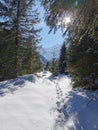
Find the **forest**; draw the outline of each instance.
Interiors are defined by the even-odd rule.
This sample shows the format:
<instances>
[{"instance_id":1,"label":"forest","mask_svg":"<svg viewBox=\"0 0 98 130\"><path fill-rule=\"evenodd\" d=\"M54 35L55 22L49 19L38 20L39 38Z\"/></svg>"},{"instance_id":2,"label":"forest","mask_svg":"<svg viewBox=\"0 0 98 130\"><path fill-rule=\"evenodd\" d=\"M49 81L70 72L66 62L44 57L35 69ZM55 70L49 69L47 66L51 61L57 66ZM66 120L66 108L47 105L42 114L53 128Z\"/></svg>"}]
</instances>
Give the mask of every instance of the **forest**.
<instances>
[{"instance_id":1,"label":"forest","mask_svg":"<svg viewBox=\"0 0 98 130\"><path fill-rule=\"evenodd\" d=\"M34 26L41 20L39 20L38 15L39 14L37 10L34 10L34 0L23 0L25 1L19 0L4 0L0 1L0 10L1 8L0 15L0 58L0 74L1 78L0 79L3 80L18 77L16 76L33 73L40 70L41 66L39 58L39 55L37 51L39 40L40 42L40 38L39 35L40 29L38 29Z\"/></svg>"},{"instance_id":2,"label":"forest","mask_svg":"<svg viewBox=\"0 0 98 130\"><path fill-rule=\"evenodd\" d=\"M98 0L0 0L0 130L98 130ZM49 45L56 45L49 48L44 48L41 46L46 44ZM41 45L42 38L46 39L46 43ZM60 33L62 37L62 43L57 43L60 39ZM43 30L48 28L49 33L46 32L42 33ZM51 39L57 32L56 38ZM46 35L49 39L47 41Z\"/></svg>"},{"instance_id":3,"label":"forest","mask_svg":"<svg viewBox=\"0 0 98 130\"><path fill-rule=\"evenodd\" d=\"M98 89L98 1L96 0L65 0L54 0L50 1L46 0L41 0L43 1L39 1L41 6L45 9L44 19L46 23L50 28L50 33L54 30L54 34L58 29L63 29L62 34L64 38L64 42L61 47L59 59L53 59L49 64L48 69L55 75L61 73L70 74L72 81L73 87L80 87L88 89ZM40 10L35 9L35 0L23 0L25 1L19 0L1 0L0 3L0 47L0 81L4 80L14 78L18 76L28 74L35 73L42 70L42 64L40 60L40 55L38 50L40 41L41 40L40 35L41 28L37 28L36 26L40 21L39 14ZM67 22L69 16L70 18L69 22L66 24L64 20L67 16Z\"/></svg>"}]
</instances>

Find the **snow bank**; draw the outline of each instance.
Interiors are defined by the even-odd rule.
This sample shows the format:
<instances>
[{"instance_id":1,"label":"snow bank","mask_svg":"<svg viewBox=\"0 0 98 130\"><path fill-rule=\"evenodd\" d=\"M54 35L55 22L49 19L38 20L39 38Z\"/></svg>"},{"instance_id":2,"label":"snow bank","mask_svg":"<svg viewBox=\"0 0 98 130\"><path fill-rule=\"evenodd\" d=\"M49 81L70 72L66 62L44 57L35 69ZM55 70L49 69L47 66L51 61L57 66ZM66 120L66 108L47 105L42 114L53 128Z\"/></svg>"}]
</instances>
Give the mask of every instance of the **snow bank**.
<instances>
[{"instance_id":1,"label":"snow bank","mask_svg":"<svg viewBox=\"0 0 98 130\"><path fill-rule=\"evenodd\" d=\"M45 72L38 73L37 76L31 75L29 75L6 81L2 82L0 82L0 130L98 130L98 91L94 92L89 91L77 90L73 90L70 83L71 83L70 79L68 78L64 75L60 75L54 79L51 77L51 73L45 71Z\"/></svg>"}]
</instances>

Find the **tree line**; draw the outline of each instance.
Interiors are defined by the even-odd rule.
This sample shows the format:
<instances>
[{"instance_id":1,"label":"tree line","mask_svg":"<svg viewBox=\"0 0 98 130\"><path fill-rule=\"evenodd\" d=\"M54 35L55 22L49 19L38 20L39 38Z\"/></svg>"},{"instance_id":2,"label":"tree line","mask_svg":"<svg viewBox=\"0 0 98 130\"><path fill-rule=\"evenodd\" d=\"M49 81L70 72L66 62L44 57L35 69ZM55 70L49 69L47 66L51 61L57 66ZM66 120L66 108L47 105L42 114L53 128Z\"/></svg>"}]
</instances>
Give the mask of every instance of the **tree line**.
<instances>
[{"instance_id":1,"label":"tree line","mask_svg":"<svg viewBox=\"0 0 98 130\"><path fill-rule=\"evenodd\" d=\"M71 74L72 78L72 83L74 87L80 87L93 89L97 88L98 84L97 85L98 79L98 23L98 0L69 0L42 0L41 3L45 10L45 20L48 26L50 26L50 33L53 29L54 32L60 28L63 30L63 36L66 38L64 43L61 48L60 56L59 57L59 61L54 57L50 64L50 68L49 69L55 73L58 68L60 73L64 73L67 70ZM36 0L2 0L0 2L0 80L10 79L19 76L17 75L22 75L26 74L33 73L41 69L41 66L39 54L37 50L39 41L40 41L39 36L40 29L36 28L36 24L40 21L38 15L38 11L34 9L35 1ZM64 22L58 23L63 20L67 16L71 16L71 22L66 25ZM65 43L68 45L66 49Z\"/></svg>"},{"instance_id":2,"label":"tree line","mask_svg":"<svg viewBox=\"0 0 98 130\"><path fill-rule=\"evenodd\" d=\"M63 36L65 36L67 37L65 42L68 44L67 53L67 69L70 74L71 74L72 78L72 83L74 87L82 87L88 89L98 89L98 83L97 85L98 79L98 0L84 0L86 1L80 0L54 0L50 1L46 0L42 0L42 3L46 12L45 13L45 19L48 26L50 26L50 33L53 29L54 32L59 28L63 29ZM71 17L71 21L67 26L64 24L58 25L57 23L66 16L70 16Z\"/></svg>"},{"instance_id":3,"label":"tree line","mask_svg":"<svg viewBox=\"0 0 98 130\"><path fill-rule=\"evenodd\" d=\"M17 75L21 75L33 73L41 69L41 66L39 54L37 50L39 46L38 45L38 44L40 40L39 35L40 29L37 28L36 25L40 21L38 15L39 17L39 14L34 5L35 5L35 0L1 0L0 3L0 80L3 80L13 78L19 76Z\"/></svg>"},{"instance_id":4,"label":"tree line","mask_svg":"<svg viewBox=\"0 0 98 130\"><path fill-rule=\"evenodd\" d=\"M66 51L66 44L64 41L63 44L61 46L59 55L58 59L55 55L55 53L56 49L53 53L54 53L52 59L48 64L48 68L50 72L51 72L53 76L57 76L59 74L68 74L67 71L67 64L66 66L67 59L66 54L67 56Z\"/></svg>"}]
</instances>

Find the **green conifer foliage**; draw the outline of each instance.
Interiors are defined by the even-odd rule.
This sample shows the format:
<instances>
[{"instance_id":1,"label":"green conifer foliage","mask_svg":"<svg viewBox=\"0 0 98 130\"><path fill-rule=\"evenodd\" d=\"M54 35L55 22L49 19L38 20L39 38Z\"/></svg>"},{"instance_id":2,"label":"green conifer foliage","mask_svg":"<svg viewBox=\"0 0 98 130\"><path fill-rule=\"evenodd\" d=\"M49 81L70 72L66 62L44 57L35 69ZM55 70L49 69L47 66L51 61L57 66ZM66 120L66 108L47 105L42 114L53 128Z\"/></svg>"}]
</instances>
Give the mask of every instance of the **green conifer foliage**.
<instances>
[{"instance_id":1,"label":"green conifer foliage","mask_svg":"<svg viewBox=\"0 0 98 130\"><path fill-rule=\"evenodd\" d=\"M92 88L92 89L97 87L98 85L96 82L98 79L98 58L95 57L98 57L98 0L84 0L86 1L80 0L52 0L54 1L43 0L43 6L44 6L46 11L45 18L45 19L47 23L50 27L50 30L54 29L56 31L60 26L59 27L57 23L58 23L59 19L64 17L67 15L71 16L72 19L70 23L66 26L66 30L64 29L65 30L64 35L67 35L66 41L69 45L68 44L67 57L67 67L70 72L72 76L72 80L74 87L79 87Z\"/></svg>"},{"instance_id":2,"label":"green conifer foliage","mask_svg":"<svg viewBox=\"0 0 98 130\"><path fill-rule=\"evenodd\" d=\"M40 31L40 29L35 29L35 25L39 22L38 14L37 10L34 10L34 0L11 0L13 1L7 0L4 0L0 1L0 8L1 6L0 15L0 51L0 72L1 80L3 79L7 79L11 78L16 77L19 75L21 75L31 73L37 71L38 68L33 61L35 57L35 52L37 56L36 59L36 64L38 61L40 69L40 66L39 55L37 51L37 44L39 41L38 34ZM35 69L34 67L35 65Z\"/></svg>"},{"instance_id":3,"label":"green conifer foliage","mask_svg":"<svg viewBox=\"0 0 98 130\"><path fill-rule=\"evenodd\" d=\"M58 60L54 58L53 58L49 64L49 70L52 74L53 76L57 76L59 73L59 67Z\"/></svg>"},{"instance_id":4,"label":"green conifer foliage","mask_svg":"<svg viewBox=\"0 0 98 130\"><path fill-rule=\"evenodd\" d=\"M60 73L65 73L66 69L66 49L65 42L64 42L61 47L59 61L59 69Z\"/></svg>"}]
</instances>

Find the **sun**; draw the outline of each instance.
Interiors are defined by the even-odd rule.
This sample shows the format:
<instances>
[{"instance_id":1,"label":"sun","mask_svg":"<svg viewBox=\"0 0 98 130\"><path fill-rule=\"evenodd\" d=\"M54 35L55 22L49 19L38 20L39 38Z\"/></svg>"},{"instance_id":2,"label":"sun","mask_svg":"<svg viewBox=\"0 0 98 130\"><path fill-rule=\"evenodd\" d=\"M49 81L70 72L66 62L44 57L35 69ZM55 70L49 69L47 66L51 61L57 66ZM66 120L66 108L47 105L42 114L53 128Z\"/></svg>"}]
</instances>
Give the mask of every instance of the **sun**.
<instances>
[{"instance_id":1,"label":"sun","mask_svg":"<svg viewBox=\"0 0 98 130\"><path fill-rule=\"evenodd\" d=\"M68 24L71 22L71 18L66 16L66 18L65 16L62 20L63 24L67 25Z\"/></svg>"},{"instance_id":2,"label":"sun","mask_svg":"<svg viewBox=\"0 0 98 130\"><path fill-rule=\"evenodd\" d=\"M71 22L71 17L69 16L66 16L59 18L58 23L57 25L63 27L61 28L66 28Z\"/></svg>"}]
</instances>

